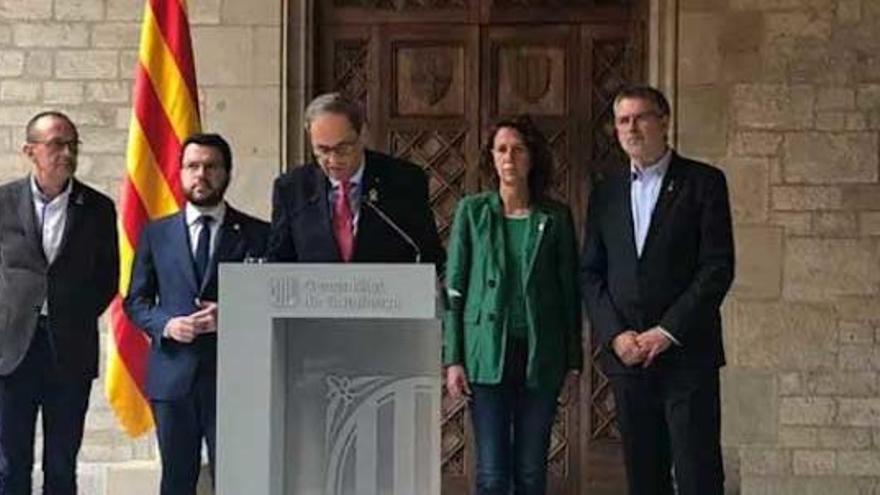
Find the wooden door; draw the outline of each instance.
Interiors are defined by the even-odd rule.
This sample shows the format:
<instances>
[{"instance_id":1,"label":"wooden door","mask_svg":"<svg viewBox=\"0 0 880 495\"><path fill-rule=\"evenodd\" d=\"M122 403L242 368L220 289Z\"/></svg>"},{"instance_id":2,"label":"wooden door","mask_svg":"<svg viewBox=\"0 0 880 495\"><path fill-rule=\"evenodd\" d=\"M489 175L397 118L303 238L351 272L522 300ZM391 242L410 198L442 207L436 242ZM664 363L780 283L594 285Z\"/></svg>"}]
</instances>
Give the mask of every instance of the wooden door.
<instances>
[{"instance_id":1,"label":"wooden door","mask_svg":"<svg viewBox=\"0 0 880 495\"><path fill-rule=\"evenodd\" d=\"M551 195L571 205L578 226L583 224L591 177L619 161L620 153L612 134L611 100L621 85L641 78L645 10L634 0L337 0L317 3L316 89L341 91L360 101L367 108L370 146L408 159L429 171L431 201L442 237L446 239L458 198L484 188L486 181L478 169L479 148L491 124L499 118L528 112L549 139L555 158ZM562 393L549 451L549 494L623 493L618 436L614 423L614 404L606 378L595 365L594 348L586 332L587 351L580 385ZM473 484L473 443L466 403L444 397L442 447L443 493L467 494Z\"/></svg>"}]
</instances>

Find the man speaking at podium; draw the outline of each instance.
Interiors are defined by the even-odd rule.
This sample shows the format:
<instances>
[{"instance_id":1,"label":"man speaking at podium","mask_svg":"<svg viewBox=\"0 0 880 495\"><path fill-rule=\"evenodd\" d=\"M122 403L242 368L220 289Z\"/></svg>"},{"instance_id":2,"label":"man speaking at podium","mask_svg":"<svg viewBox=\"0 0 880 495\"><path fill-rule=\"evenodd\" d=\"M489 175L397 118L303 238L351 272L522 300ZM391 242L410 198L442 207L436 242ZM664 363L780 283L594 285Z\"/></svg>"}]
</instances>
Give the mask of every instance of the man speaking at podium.
<instances>
[{"instance_id":1,"label":"man speaking at podium","mask_svg":"<svg viewBox=\"0 0 880 495\"><path fill-rule=\"evenodd\" d=\"M361 107L336 92L317 96L305 109L305 123L314 156L314 162L296 168L276 179L274 186L272 220L268 257L271 261L323 263L332 262L434 262L441 268L445 257L429 205L426 175L419 166L365 148L364 117Z\"/></svg>"}]
</instances>

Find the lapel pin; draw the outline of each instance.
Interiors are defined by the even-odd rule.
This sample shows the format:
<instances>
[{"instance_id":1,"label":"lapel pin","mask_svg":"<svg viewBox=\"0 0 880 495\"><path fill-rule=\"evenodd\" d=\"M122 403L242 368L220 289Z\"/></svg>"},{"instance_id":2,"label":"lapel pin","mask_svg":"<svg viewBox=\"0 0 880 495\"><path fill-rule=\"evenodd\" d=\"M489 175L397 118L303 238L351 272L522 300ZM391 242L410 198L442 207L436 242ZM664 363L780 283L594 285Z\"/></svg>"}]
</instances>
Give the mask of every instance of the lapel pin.
<instances>
[{"instance_id":1,"label":"lapel pin","mask_svg":"<svg viewBox=\"0 0 880 495\"><path fill-rule=\"evenodd\" d=\"M668 183L667 192L669 193L673 192L674 188L674 181L670 181L669 185Z\"/></svg>"},{"instance_id":2,"label":"lapel pin","mask_svg":"<svg viewBox=\"0 0 880 495\"><path fill-rule=\"evenodd\" d=\"M238 223L234 223L232 226L232 229L237 232L240 230L240 225Z\"/></svg>"},{"instance_id":3,"label":"lapel pin","mask_svg":"<svg viewBox=\"0 0 880 495\"><path fill-rule=\"evenodd\" d=\"M378 202L379 198L379 194L378 190L374 187L369 190L368 194L368 198L369 202L374 203Z\"/></svg>"}]
</instances>

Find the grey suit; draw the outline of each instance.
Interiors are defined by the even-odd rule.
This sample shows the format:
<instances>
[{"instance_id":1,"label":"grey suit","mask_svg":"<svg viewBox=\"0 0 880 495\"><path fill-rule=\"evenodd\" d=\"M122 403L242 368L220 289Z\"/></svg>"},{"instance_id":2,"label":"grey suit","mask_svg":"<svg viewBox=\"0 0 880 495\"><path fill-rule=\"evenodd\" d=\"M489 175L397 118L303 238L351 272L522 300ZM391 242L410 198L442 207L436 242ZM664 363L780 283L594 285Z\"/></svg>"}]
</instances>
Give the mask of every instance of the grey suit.
<instances>
[{"instance_id":1,"label":"grey suit","mask_svg":"<svg viewBox=\"0 0 880 495\"><path fill-rule=\"evenodd\" d=\"M73 178L61 244L55 259L50 264L43 252L29 177L0 186L0 494L29 493L36 412L41 408L47 433L43 459L44 485L53 493L68 493L70 485L75 492L75 463L92 380L98 372L98 318L116 294L119 268L115 210L112 200ZM45 300L49 312L44 316L40 315Z\"/></svg>"}]
</instances>

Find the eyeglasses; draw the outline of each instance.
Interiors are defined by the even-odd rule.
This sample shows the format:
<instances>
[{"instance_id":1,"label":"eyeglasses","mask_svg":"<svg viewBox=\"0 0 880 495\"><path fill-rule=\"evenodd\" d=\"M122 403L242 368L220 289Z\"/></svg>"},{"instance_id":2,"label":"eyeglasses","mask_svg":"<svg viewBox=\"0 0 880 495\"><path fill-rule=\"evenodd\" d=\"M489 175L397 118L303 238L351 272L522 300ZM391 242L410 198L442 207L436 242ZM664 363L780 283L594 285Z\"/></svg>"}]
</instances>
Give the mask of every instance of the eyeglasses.
<instances>
[{"instance_id":1,"label":"eyeglasses","mask_svg":"<svg viewBox=\"0 0 880 495\"><path fill-rule=\"evenodd\" d=\"M632 115L622 115L615 117L615 126L626 126L631 124L636 125L647 121L653 118L660 118L662 114L652 111L644 112Z\"/></svg>"},{"instance_id":2,"label":"eyeglasses","mask_svg":"<svg viewBox=\"0 0 880 495\"><path fill-rule=\"evenodd\" d=\"M78 151L79 147L81 146L82 142L77 139L69 140L57 138L46 140L29 140L28 142L32 144L42 144L53 150L58 151L67 148L74 152Z\"/></svg>"},{"instance_id":3,"label":"eyeglasses","mask_svg":"<svg viewBox=\"0 0 880 495\"><path fill-rule=\"evenodd\" d=\"M506 145L502 145L491 149L492 153L496 155L502 156L509 153L513 156L520 156L524 155L528 153L528 149L526 146L518 145L514 145L510 146Z\"/></svg>"},{"instance_id":4,"label":"eyeglasses","mask_svg":"<svg viewBox=\"0 0 880 495\"><path fill-rule=\"evenodd\" d=\"M329 158L335 155L337 158L349 156L356 151L358 141L359 137L356 137L340 142L333 146L317 145L313 145L313 152L317 159L324 160Z\"/></svg>"},{"instance_id":5,"label":"eyeglasses","mask_svg":"<svg viewBox=\"0 0 880 495\"><path fill-rule=\"evenodd\" d=\"M185 171L194 173L200 170L204 170L205 173L211 173L225 168L222 164L214 162L191 162L187 163L183 163L181 167Z\"/></svg>"}]
</instances>

